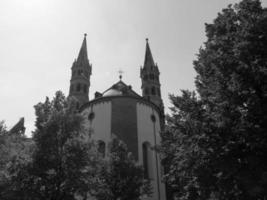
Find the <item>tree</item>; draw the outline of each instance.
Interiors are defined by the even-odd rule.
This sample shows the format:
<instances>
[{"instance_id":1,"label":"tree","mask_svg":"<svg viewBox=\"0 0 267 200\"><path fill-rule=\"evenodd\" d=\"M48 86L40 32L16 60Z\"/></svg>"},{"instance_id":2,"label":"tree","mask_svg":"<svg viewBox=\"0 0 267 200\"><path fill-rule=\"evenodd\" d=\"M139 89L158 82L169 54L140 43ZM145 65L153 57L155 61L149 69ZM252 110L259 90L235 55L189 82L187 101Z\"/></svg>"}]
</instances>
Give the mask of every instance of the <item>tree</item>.
<instances>
[{"instance_id":1,"label":"tree","mask_svg":"<svg viewBox=\"0 0 267 200\"><path fill-rule=\"evenodd\" d=\"M169 127L163 135L162 149L165 156L165 164L167 168L166 179L178 198L184 199L267 199L267 162L266 158L267 152L267 61L267 8L262 8L259 0L244 0L234 6L230 6L221 12L212 24L206 24L206 30L207 40L199 52L198 57L194 64L197 75L195 83L199 97L198 99L194 93L184 90L182 96L170 96L173 104L172 115L168 121Z\"/></svg>"},{"instance_id":2,"label":"tree","mask_svg":"<svg viewBox=\"0 0 267 200\"><path fill-rule=\"evenodd\" d=\"M75 102L69 101L65 98L62 92L57 92L53 100L51 102L47 97L45 103L40 103L35 106L36 114L36 129L33 133L33 140L35 143L35 150L33 154L31 164L27 166L28 179L24 181L25 183L21 189L26 192L27 197L24 199L47 199L56 200L82 198L86 199L86 198L93 186L90 180L94 175L94 173L98 165L98 159L96 155L93 142L87 137L86 130L83 125L85 119L75 110Z\"/></svg>"},{"instance_id":3,"label":"tree","mask_svg":"<svg viewBox=\"0 0 267 200\"><path fill-rule=\"evenodd\" d=\"M140 199L141 196L146 195L150 195L151 189L149 181L144 179L144 174L142 166L137 164L131 153L129 153L125 144L121 141L117 139L113 139L110 145L110 154L108 155L108 159L106 163L102 168L99 174L98 179L98 189L95 194L96 198L99 200L135 200Z\"/></svg>"},{"instance_id":4,"label":"tree","mask_svg":"<svg viewBox=\"0 0 267 200\"><path fill-rule=\"evenodd\" d=\"M31 160L31 152L34 146L31 140L24 135L19 128L17 129L12 129L12 131L7 131L4 122L0 122L0 199L7 200L16 199L21 199L22 193L17 190L18 183L15 180L19 175L20 179L25 179L28 175L23 173L23 170Z\"/></svg>"},{"instance_id":5,"label":"tree","mask_svg":"<svg viewBox=\"0 0 267 200\"><path fill-rule=\"evenodd\" d=\"M203 127L203 122L202 120L204 115L201 103L197 98L195 92L186 91L182 91L182 96L170 96L171 101L174 106L171 108L172 116L167 116L167 125L165 130L162 134L162 142L160 146L160 150L163 154L163 158L162 163L165 169L165 179L167 183L167 195L168 199L172 199L175 196L180 198L178 199L197 199L197 192L194 188L199 188L199 183L196 179L197 176L205 172L203 171L197 172L196 169L201 169L206 163L204 162L207 152L204 147L205 141L205 136L202 131ZM208 199L206 195L202 194L203 199Z\"/></svg>"}]
</instances>

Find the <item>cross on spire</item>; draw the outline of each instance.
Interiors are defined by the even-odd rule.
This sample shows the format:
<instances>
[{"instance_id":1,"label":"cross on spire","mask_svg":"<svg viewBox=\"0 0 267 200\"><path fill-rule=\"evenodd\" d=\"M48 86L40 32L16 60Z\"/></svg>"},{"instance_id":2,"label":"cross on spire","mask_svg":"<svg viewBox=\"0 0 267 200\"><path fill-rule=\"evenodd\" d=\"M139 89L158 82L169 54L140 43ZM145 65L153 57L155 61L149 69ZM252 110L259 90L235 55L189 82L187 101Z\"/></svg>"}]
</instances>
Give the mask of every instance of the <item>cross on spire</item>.
<instances>
[{"instance_id":1,"label":"cross on spire","mask_svg":"<svg viewBox=\"0 0 267 200\"><path fill-rule=\"evenodd\" d=\"M125 72L120 69L118 72L119 74L119 78L121 81L122 78L122 74Z\"/></svg>"}]
</instances>

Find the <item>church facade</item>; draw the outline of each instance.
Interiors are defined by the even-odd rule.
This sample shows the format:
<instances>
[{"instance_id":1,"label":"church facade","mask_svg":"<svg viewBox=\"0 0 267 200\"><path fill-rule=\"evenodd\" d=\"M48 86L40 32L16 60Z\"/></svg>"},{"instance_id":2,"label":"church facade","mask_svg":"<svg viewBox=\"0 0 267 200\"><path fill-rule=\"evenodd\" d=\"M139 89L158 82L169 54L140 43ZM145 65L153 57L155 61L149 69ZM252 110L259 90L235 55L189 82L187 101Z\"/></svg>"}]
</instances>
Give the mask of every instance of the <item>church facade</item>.
<instances>
[{"instance_id":1,"label":"church facade","mask_svg":"<svg viewBox=\"0 0 267 200\"><path fill-rule=\"evenodd\" d=\"M92 66L89 62L87 52L86 35L85 35L78 57L74 62L71 69L72 73L70 83L69 97L75 98L77 102L77 106L84 117L86 121L86 125L89 131L88 134L97 141L104 156L107 155L108 148L105 148L114 136L123 141L139 163L143 165L145 178L150 179L153 190L152 196L146 199L157 200L166 200L165 186L162 180L163 170L160 163L160 155L153 150L154 145L160 144L161 139L159 134L164 125L164 109L161 94L159 77L160 73L157 64L154 62L148 41L146 39L146 47L144 64L140 71L142 95L137 93L128 85L121 80L114 84L102 93L96 91L94 99L89 100L90 76L91 76Z\"/></svg>"}]
</instances>

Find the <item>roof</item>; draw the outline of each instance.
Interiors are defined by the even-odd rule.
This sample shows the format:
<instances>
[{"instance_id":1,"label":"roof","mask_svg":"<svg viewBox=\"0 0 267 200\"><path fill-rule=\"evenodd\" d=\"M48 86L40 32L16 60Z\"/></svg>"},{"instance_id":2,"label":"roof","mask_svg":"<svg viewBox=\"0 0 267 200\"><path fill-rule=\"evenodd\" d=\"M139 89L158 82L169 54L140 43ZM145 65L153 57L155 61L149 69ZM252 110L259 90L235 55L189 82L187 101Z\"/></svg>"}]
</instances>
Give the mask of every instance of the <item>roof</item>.
<instances>
[{"instance_id":1,"label":"roof","mask_svg":"<svg viewBox=\"0 0 267 200\"><path fill-rule=\"evenodd\" d=\"M9 133L15 134L19 134L23 135L25 133L25 129L26 129L24 125L24 117L22 117L9 131Z\"/></svg>"},{"instance_id":2,"label":"roof","mask_svg":"<svg viewBox=\"0 0 267 200\"><path fill-rule=\"evenodd\" d=\"M77 60L77 62L87 62L88 60L87 49L86 34L84 34L84 37L81 48L80 49Z\"/></svg>"},{"instance_id":3,"label":"roof","mask_svg":"<svg viewBox=\"0 0 267 200\"><path fill-rule=\"evenodd\" d=\"M90 105L98 102L109 101L112 99L123 98L132 98L137 100L138 101L148 105L152 106L160 112L160 110L158 106L151 101L141 96L134 91L131 86L126 84L122 81L120 80L102 93L96 92L97 94L97 96L93 99L86 103L80 107L80 111L81 111Z\"/></svg>"},{"instance_id":4,"label":"roof","mask_svg":"<svg viewBox=\"0 0 267 200\"><path fill-rule=\"evenodd\" d=\"M146 49L145 54L144 67L154 67L155 65L152 54L150 48L148 40L148 37L146 40Z\"/></svg>"},{"instance_id":5,"label":"roof","mask_svg":"<svg viewBox=\"0 0 267 200\"><path fill-rule=\"evenodd\" d=\"M141 96L134 91L133 91L131 86L130 85L126 85L123 81L120 80L120 81L113 85L108 89L102 93L103 98L104 97L111 96L129 96L140 97L141 99Z\"/></svg>"}]
</instances>

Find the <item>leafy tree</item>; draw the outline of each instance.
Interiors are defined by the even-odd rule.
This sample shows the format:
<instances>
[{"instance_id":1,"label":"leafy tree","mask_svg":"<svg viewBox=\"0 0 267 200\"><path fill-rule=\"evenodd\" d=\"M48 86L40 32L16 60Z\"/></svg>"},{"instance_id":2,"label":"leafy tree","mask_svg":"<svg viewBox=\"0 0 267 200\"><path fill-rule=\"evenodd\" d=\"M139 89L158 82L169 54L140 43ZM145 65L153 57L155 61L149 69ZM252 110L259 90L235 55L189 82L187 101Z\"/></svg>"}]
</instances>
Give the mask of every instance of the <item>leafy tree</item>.
<instances>
[{"instance_id":1,"label":"leafy tree","mask_svg":"<svg viewBox=\"0 0 267 200\"><path fill-rule=\"evenodd\" d=\"M197 199L197 191L194 191L194 188L199 188L199 183L196 178L199 175L204 171L196 171L196 169L201 169L205 164L205 157L207 152L204 147L206 137L203 133L203 111L201 103L197 98L195 92L182 91L182 96L170 96L171 102L175 106L171 108L172 116L166 116L167 122L166 130L162 134L162 143L159 149L163 152L164 158L161 162L165 168L165 178L167 182L167 195L168 199L172 199L175 196L181 199ZM206 197L202 199L208 199L206 195L201 195Z\"/></svg>"},{"instance_id":2,"label":"leafy tree","mask_svg":"<svg viewBox=\"0 0 267 200\"><path fill-rule=\"evenodd\" d=\"M31 152L33 148L33 144L31 139L27 138L21 134L20 129L18 132L12 131L7 131L3 121L0 124L0 199L9 199L7 200L16 199L21 199L21 194L17 189L17 184L15 180L19 173L20 179L27 177L27 175L22 173L24 171L22 170L31 160Z\"/></svg>"},{"instance_id":3,"label":"leafy tree","mask_svg":"<svg viewBox=\"0 0 267 200\"><path fill-rule=\"evenodd\" d=\"M150 195L151 191L150 182L144 179L144 172L142 166L137 164L131 153L129 153L125 144L117 139L113 139L110 145L110 152L107 159L106 164L102 168L98 176L98 189L95 194L96 198L99 200L135 200L140 199L144 195Z\"/></svg>"},{"instance_id":4,"label":"leafy tree","mask_svg":"<svg viewBox=\"0 0 267 200\"><path fill-rule=\"evenodd\" d=\"M259 0L243 0L238 4L228 7L221 12L212 24L206 24L206 30L207 40L199 52L198 57L194 64L197 73L196 86L199 99L194 92L184 91L182 96L170 96L173 104L172 115L168 120L168 129L163 135L164 140L162 147L165 157L164 163L167 168L166 179L176 196L182 199L267 199L267 162L266 158L267 152L267 36L267 9L262 7Z\"/></svg>"},{"instance_id":5,"label":"leafy tree","mask_svg":"<svg viewBox=\"0 0 267 200\"><path fill-rule=\"evenodd\" d=\"M35 200L48 199L54 200L81 199L86 199L93 187L90 178L94 176L94 172L98 166L98 159L95 152L93 144L86 135L86 130L83 125L84 121L82 116L75 111L75 103L67 100L61 92L57 92L52 102L47 98L45 102L37 104L35 107L37 119L36 120L36 129L33 133L33 140L35 144L31 162L24 166L16 166L20 169L13 179L13 185L16 186L14 191L20 194L19 199Z\"/></svg>"},{"instance_id":6,"label":"leafy tree","mask_svg":"<svg viewBox=\"0 0 267 200\"><path fill-rule=\"evenodd\" d=\"M41 199L73 199L79 196L85 198L90 192L93 186L90 180L94 175L94 173L98 166L98 159L96 155L93 142L88 138L86 130L83 125L84 119L81 115L76 112L75 106L75 102L68 101L61 92L57 92L55 98L51 101L47 98L44 103L40 103L35 106L37 118L36 123L36 129L33 135L33 139L36 144L36 150L33 157L33 163L31 171L35 178L36 183L35 191L38 191L39 197Z\"/></svg>"},{"instance_id":7,"label":"leafy tree","mask_svg":"<svg viewBox=\"0 0 267 200\"><path fill-rule=\"evenodd\" d=\"M7 135L7 131L5 126L4 121L0 121L0 192L0 197L4 196L3 195L3 190L5 190L8 180L8 176L6 168L6 163L7 165L8 160L10 160L9 156L7 155L8 149L6 145L7 145L7 141L6 143L7 138L6 135Z\"/></svg>"}]
</instances>

